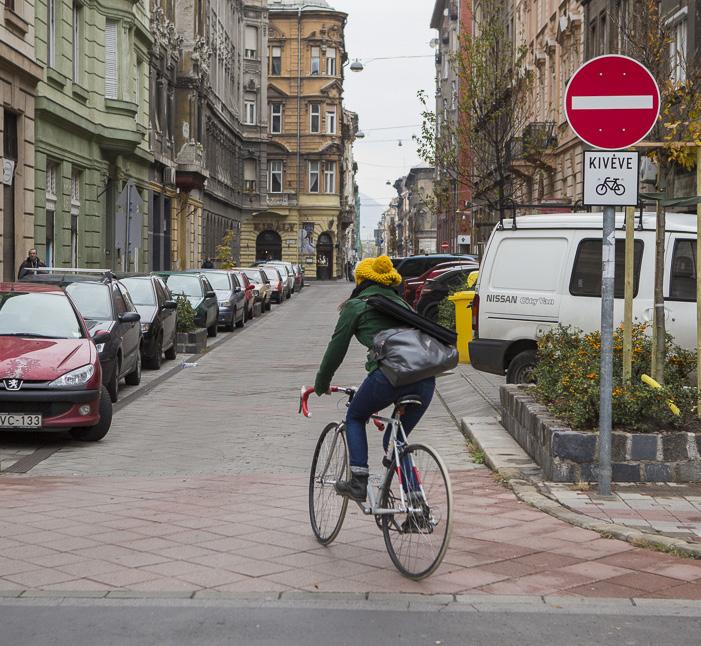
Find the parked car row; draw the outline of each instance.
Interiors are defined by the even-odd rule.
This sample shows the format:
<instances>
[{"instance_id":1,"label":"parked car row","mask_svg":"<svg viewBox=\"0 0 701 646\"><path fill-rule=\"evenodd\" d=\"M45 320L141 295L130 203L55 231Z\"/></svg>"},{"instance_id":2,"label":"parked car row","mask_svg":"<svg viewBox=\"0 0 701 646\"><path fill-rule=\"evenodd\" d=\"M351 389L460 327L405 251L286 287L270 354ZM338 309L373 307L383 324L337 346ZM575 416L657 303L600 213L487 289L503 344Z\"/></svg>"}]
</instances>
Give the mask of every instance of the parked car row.
<instances>
[{"instance_id":1,"label":"parked car row","mask_svg":"<svg viewBox=\"0 0 701 646\"><path fill-rule=\"evenodd\" d=\"M269 261L256 266L231 269L204 269L118 276L107 270L59 269L43 268L28 274L18 283L0 283L0 430L67 430L77 440L98 441L108 433L112 418L112 404L118 400L121 379L129 385L139 385L143 367L159 370L164 359L173 360L177 355L177 297L185 296L195 311L195 324L208 330L208 336L216 336L219 327L229 330L242 326L259 312L270 311L272 302L281 303L303 287L303 269L297 265L280 261Z\"/></svg>"}]
</instances>

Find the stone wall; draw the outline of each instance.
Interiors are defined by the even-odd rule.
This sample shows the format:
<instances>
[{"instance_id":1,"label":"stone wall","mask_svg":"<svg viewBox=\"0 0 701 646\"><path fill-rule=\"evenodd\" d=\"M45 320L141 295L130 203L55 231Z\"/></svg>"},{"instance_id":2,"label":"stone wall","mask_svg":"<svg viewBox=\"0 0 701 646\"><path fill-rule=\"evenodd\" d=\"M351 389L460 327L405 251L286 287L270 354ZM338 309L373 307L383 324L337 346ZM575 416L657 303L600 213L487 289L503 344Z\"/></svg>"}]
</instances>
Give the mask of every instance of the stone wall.
<instances>
[{"instance_id":1,"label":"stone wall","mask_svg":"<svg viewBox=\"0 0 701 646\"><path fill-rule=\"evenodd\" d=\"M540 465L547 480L558 482L594 481L598 479L598 433L575 431L565 425L532 398L529 387L507 385L500 388L500 397L502 408L502 424L520 445ZM661 433L634 433L614 431L612 435L612 480L619 482L686 482L701 481L701 434L683 432Z\"/></svg>"}]
</instances>

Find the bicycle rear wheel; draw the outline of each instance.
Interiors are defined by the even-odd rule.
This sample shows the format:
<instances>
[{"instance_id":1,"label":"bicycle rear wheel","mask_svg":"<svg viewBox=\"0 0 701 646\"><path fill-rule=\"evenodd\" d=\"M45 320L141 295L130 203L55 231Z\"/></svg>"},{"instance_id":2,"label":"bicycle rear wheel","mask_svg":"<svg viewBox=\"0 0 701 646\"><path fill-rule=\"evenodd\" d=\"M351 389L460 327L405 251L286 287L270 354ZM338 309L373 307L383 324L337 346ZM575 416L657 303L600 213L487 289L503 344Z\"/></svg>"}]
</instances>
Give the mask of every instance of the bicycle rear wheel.
<instances>
[{"instance_id":1,"label":"bicycle rear wheel","mask_svg":"<svg viewBox=\"0 0 701 646\"><path fill-rule=\"evenodd\" d=\"M382 529L386 547L392 561L402 575L415 580L425 578L435 571L442 561L448 546L452 529L452 489L447 469L437 452L426 444L411 444L401 453L399 475L395 463L387 480L382 497L384 509L398 509L401 499L400 488L404 487L404 496L408 506L414 510L382 516Z\"/></svg>"},{"instance_id":2,"label":"bicycle rear wheel","mask_svg":"<svg viewBox=\"0 0 701 646\"><path fill-rule=\"evenodd\" d=\"M324 545L330 544L338 535L344 520L348 504L348 499L337 494L334 487L336 481L349 478L348 454L343 428L336 423L331 423L325 427L320 436L315 450L311 468L309 484L309 512L312 529L318 541Z\"/></svg>"}]
</instances>

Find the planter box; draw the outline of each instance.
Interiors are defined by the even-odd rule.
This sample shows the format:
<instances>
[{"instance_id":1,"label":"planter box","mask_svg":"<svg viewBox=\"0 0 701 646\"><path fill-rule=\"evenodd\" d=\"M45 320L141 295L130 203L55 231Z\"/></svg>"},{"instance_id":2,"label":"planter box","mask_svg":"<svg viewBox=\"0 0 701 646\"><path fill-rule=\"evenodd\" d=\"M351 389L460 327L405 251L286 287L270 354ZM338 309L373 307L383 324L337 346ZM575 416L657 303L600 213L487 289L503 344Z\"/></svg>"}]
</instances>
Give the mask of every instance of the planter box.
<instances>
[{"instance_id":1,"label":"planter box","mask_svg":"<svg viewBox=\"0 0 701 646\"><path fill-rule=\"evenodd\" d=\"M178 331L176 340L178 353L189 354L198 354L204 351L207 345L207 330L204 328L199 328L192 332L183 333Z\"/></svg>"},{"instance_id":2,"label":"planter box","mask_svg":"<svg viewBox=\"0 0 701 646\"><path fill-rule=\"evenodd\" d=\"M598 479L598 433L571 430L531 397L530 387L507 385L500 387L503 426L542 469L546 480L562 482L594 481ZM614 431L612 435L612 480L618 482L690 482L701 481L701 434L680 432L637 433Z\"/></svg>"}]
</instances>

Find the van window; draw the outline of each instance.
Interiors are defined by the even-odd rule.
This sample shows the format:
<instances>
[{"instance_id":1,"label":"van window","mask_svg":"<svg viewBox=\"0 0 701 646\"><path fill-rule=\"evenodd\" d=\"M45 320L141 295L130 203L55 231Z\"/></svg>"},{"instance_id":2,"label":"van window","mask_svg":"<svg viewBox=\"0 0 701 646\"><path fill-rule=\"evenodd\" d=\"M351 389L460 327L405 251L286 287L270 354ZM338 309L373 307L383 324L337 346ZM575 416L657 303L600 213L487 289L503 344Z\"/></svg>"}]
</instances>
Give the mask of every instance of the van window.
<instances>
[{"instance_id":1,"label":"van window","mask_svg":"<svg viewBox=\"0 0 701 646\"><path fill-rule=\"evenodd\" d=\"M519 238L504 238L498 247L495 265L492 271L491 289L526 290L541 292L556 292L562 273L562 268L568 245L566 238Z\"/></svg>"},{"instance_id":2,"label":"van window","mask_svg":"<svg viewBox=\"0 0 701 646\"><path fill-rule=\"evenodd\" d=\"M574 296L601 297L602 265L602 239L585 239L580 242L575 259L570 282L570 293ZM614 298L624 298L625 246L625 240L616 240L615 253L615 275ZM640 270L644 245L642 241L636 240L634 244L634 296L637 296L640 274Z\"/></svg>"},{"instance_id":3,"label":"van window","mask_svg":"<svg viewBox=\"0 0 701 646\"><path fill-rule=\"evenodd\" d=\"M696 301L696 241L691 239L676 240L673 253L670 280L670 299L684 301Z\"/></svg>"}]
</instances>

